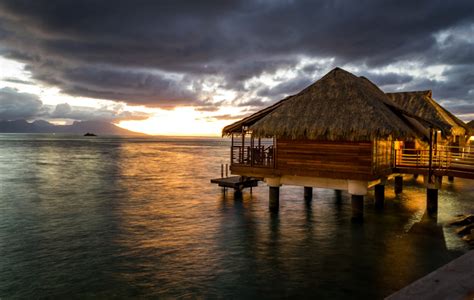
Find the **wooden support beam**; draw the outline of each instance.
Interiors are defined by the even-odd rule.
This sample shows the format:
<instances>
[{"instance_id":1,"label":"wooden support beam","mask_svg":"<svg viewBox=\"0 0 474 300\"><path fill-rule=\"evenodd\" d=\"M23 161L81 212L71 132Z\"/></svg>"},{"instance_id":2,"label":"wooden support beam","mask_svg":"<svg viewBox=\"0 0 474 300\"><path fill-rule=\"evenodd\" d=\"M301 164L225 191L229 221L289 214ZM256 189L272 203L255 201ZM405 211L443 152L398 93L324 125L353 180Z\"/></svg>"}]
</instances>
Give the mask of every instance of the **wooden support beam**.
<instances>
[{"instance_id":1,"label":"wooden support beam","mask_svg":"<svg viewBox=\"0 0 474 300\"><path fill-rule=\"evenodd\" d=\"M351 195L352 216L352 221L355 222L362 222L363 220L364 199L364 195Z\"/></svg>"},{"instance_id":2,"label":"wooden support beam","mask_svg":"<svg viewBox=\"0 0 474 300\"><path fill-rule=\"evenodd\" d=\"M310 187L305 186L304 189L304 197L305 201L311 201L313 196L313 189L314 188Z\"/></svg>"},{"instance_id":3,"label":"wooden support beam","mask_svg":"<svg viewBox=\"0 0 474 300\"><path fill-rule=\"evenodd\" d=\"M403 189L403 176L398 175L400 176L394 176L395 181L394 182L394 188L395 194L399 194L402 193Z\"/></svg>"},{"instance_id":4,"label":"wooden support beam","mask_svg":"<svg viewBox=\"0 0 474 300\"><path fill-rule=\"evenodd\" d=\"M438 189L431 188L427 188L427 212L428 216L432 218L436 218L437 217L438 209Z\"/></svg>"},{"instance_id":5,"label":"wooden support beam","mask_svg":"<svg viewBox=\"0 0 474 300\"><path fill-rule=\"evenodd\" d=\"M269 189L269 207L270 211L275 212L277 212L279 209L279 197L280 187L270 186Z\"/></svg>"},{"instance_id":6,"label":"wooden support beam","mask_svg":"<svg viewBox=\"0 0 474 300\"><path fill-rule=\"evenodd\" d=\"M378 184L374 186L375 205L376 210L377 209L383 209L384 205L385 189L385 185L381 184Z\"/></svg>"}]
</instances>

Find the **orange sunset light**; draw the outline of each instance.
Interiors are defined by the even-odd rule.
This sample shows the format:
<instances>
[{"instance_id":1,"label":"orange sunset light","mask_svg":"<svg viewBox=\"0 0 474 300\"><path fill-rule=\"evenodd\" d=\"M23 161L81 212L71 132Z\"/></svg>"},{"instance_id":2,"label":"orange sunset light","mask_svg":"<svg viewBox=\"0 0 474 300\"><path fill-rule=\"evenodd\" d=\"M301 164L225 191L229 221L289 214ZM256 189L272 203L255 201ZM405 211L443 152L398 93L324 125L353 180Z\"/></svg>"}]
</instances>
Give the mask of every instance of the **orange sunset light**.
<instances>
[{"instance_id":1,"label":"orange sunset light","mask_svg":"<svg viewBox=\"0 0 474 300\"><path fill-rule=\"evenodd\" d=\"M192 108L177 108L173 110L160 110L156 113L146 120L140 120L122 121L117 125L121 127L132 131L145 133L151 135L190 136L220 136L223 127L234 121L232 120L218 120L208 113L200 112L196 111Z\"/></svg>"}]
</instances>

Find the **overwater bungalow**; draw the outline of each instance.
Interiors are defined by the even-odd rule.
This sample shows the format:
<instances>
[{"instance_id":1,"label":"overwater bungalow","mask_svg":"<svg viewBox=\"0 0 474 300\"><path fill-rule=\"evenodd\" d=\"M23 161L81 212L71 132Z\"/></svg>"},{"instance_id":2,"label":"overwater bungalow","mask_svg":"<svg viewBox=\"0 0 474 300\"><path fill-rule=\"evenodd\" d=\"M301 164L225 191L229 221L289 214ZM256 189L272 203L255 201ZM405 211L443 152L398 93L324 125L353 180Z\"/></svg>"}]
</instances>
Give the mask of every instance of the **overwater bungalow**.
<instances>
[{"instance_id":1,"label":"overwater bungalow","mask_svg":"<svg viewBox=\"0 0 474 300\"><path fill-rule=\"evenodd\" d=\"M399 163L405 166L419 167L427 164L431 153L433 164L441 168L466 171L466 169L471 169L474 162L474 150L469 146L470 133L470 129L468 125L459 119L443 107L432 98L432 93L430 90L422 91L391 93L386 94L393 102L404 110L426 120L435 127L439 129L433 135L433 141L432 145L434 152L430 151L428 144L418 143L417 140L405 142L403 152L403 156ZM455 178L448 175L448 180L451 181Z\"/></svg>"},{"instance_id":2,"label":"overwater bungalow","mask_svg":"<svg viewBox=\"0 0 474 300\"><path fill-rule=\"evenodd\" d=\"M431 90L427 90L425 91L402 92L394 93L385 93L393 102L406 111L426 120L440 128L444 135L440 134L437 135L437 144L458 147L464 147L469 138L469 126L451 113L433 99Z\"/></svg>"},{"instance_id":3,"label":"overwater bungalow","mask_svg":"<svg viewBox=\"0 0 474 300\"><path fill-rule=\"evenodd\" d=\"M358 77L340 68L336 68L302 91L237 122L223 128L223 135L232 137L230 173L246 177L261 178L269 185L270 209L277 209L279 204L279 186L284 185L305 186L305 196L312 194L312 187L329 188L337 190L347 190L351 195L354 217L359 219L362 215L363 198L369 188L376 185L383 198L383 186L386 179L393 171L396 150L398 146L398 141L412 141L417 140L427 142L431 139L425 128L438 126L402 109L374 84L364 77Z\"/></svg>"}]
</instances>

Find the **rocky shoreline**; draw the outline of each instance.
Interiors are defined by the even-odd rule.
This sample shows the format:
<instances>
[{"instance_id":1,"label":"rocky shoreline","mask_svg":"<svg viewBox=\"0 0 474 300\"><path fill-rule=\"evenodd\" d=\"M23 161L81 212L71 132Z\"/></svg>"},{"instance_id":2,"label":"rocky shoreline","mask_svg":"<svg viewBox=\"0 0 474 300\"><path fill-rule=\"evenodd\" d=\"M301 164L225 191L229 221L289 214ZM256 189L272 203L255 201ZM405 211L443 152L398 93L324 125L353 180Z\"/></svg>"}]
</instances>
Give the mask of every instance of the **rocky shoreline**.
<instances>
[{"instance_id":1,"label":"rocky shoreline","mask_svg":"<svg viewBox=\"0 0 474 300\"><path fill-rule=\"evenodd\" d=\"M472 247L474 247L474 217L473 213L468 215L460 215L456 216L456 219L449 223L449 225L458 227L455 232L465 241Z\"/></svg>"}]
</instances>

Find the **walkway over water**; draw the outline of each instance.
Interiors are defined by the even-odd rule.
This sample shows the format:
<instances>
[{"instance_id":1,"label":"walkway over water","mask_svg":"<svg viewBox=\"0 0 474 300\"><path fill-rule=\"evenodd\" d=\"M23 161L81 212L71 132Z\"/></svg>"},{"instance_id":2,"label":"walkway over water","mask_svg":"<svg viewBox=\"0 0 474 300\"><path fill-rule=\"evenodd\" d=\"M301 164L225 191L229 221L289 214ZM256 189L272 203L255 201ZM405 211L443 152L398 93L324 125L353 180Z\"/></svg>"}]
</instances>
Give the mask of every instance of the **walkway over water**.
<instances>
[{"instance_id":1,"label":"walkway over water","mask_svg":"<svg viewBox=\"0 0 474 300\"><path fill-rule=\"evenodd\" d=\"M437 149L433 149L430 157L430 150L406 149L397 150L395 156L395 170L400 173L405 173L422 174L427 175L431 171L433 175L440 176L448 176L474 179L474 147L469 146L465 147L442 146L438 146Z\"/></svg>"}]
</instances>

